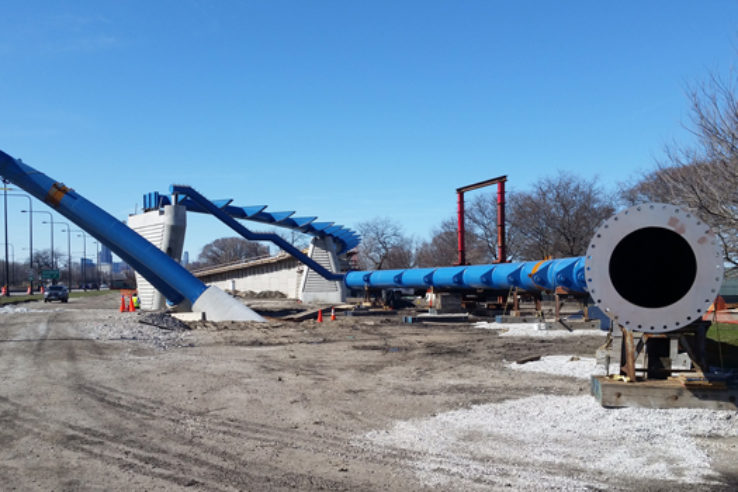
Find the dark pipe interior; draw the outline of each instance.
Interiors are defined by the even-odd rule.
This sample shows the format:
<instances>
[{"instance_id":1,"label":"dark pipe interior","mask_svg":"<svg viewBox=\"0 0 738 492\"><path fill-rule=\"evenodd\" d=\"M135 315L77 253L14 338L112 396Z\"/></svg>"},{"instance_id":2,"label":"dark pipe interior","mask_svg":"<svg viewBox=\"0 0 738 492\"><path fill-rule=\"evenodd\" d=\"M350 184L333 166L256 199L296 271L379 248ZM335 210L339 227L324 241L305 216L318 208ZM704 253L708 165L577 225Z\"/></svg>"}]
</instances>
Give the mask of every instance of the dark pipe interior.
<instances>
[{"instance_id":1,"label":"dark pipe interior","mask_svg":"<svg viewBox=\"0 0 738 492\"><path fill-rule=\"evenodd\" d=\"M659 308L671 305L681 299L691 288L695 279L697 267L695 255L687 241L680 235L671 230L659 227L647 227L633 232L624 237L614 249L609 262L609 272L614 288L626 300L636 305L647 308Z\"/></svg>"}]
</instances>

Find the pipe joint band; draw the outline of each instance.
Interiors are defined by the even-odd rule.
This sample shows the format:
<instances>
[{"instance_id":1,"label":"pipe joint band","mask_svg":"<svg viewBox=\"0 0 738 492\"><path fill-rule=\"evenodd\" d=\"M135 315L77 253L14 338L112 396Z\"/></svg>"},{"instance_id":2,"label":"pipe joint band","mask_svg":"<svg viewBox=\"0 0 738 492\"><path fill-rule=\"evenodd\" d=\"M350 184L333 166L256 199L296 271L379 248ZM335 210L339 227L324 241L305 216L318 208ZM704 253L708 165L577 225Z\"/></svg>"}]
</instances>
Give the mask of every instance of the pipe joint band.
<instances>
[{"instance_id":1,"label":"pipe joint band","mask_svg":"<svg viewBox=\"0 0 738 492\"><path fill-rule=\"evenodd\" d=\"M59 206L63 198L71 189L67 187L63 184L56 181L52 186L44 200L47 203L55 208Z\"/></svg>"}]
</instances>

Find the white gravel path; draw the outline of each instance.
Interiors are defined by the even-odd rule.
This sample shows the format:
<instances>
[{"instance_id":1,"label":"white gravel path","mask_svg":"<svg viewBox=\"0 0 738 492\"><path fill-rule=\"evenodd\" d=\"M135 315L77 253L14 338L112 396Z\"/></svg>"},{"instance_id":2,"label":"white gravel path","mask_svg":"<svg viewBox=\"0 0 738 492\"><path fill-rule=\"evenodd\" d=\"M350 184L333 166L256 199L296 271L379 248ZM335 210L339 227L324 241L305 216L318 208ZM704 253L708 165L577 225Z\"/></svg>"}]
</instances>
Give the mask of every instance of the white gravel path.
<instances>
[{"instance_id":1,"label":"white gravel path","mask_svg":"<svg viewBox=\"0 0 738 492\"><path fill-rule=\"evenodd\" d=\"M476 322L473 327L480 329L495 330L500 330L500 336L523 337L550 338L561 338L577 336L604 336L607 332L596 329L578 329L571 331L560 329L546 329L545 323L508 323L486 322Z\"/></svg>"},{"instance_id":2,"label":"white gravel path","mask_svg":"<svg viewBox=\"0 0 738 492\"><path fill-rule=\"evenodd\" d=\"M48 309L35 309L22 306L17 306L12 304L10 305L0 307L0 314L30 313L35 312L63 311L64 311L64 308Z\"/></svg>"},{"instance_id":3,"label":"white gravel path","mask_svg":"<svg viewBox=\"0 0 738 492\"><path fill-rule=\"evenodd\" d=\"M519 364L514 362L507 364L508 368L519 371L543 373L561 376L567 376L582 379L589 380L591 375L599 375L604 374L604 366L596 366L596 359L592 358L567 355L554 355L552 356L543 356L540 360ZM616 364L611 366L610 373L617 373L619 369Z\"/></svg>"},{"instance_id":4,"label":"white gravel path","mask_svg":"<svg viewBox=\"0 0 738 492\"><path fill-rule=\"evenodd\" d=\"M432 487L463 489L510 486L514 489L574 489L607 487L618 483L618 476L655 483L659 480L671 480L689 484L708 484L715 477L710 467L710 458L698 443L698 438L714 436L738 436L738 412L695 409L656 410L635 408L604 409L590 396L559 396L537 395L521 399L451 411L429 418L397 422L389 429L372 431L359 438L358 443L380 452L409 452L410 465L425 484Z\"/></svg>"}]
</instances>

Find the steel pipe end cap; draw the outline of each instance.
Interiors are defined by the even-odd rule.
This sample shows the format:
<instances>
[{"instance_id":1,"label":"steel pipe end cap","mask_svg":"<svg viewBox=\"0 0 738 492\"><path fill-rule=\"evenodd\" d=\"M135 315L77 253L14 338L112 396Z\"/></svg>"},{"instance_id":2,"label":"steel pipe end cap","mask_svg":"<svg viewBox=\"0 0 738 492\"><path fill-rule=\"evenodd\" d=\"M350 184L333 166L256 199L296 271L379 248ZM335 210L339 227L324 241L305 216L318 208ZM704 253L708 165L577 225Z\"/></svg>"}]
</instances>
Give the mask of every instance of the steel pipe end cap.
<instances>
[{"instance_id":1,"label":"steel pipe end cap","mask_svg":"<svg viewBox=\"0 0 738 492\"><path fill-rule=\"evenodd\" d=\"M630 330L653 333L673 331L698 320L706 311L717 295L723 279L723 255L717 239L710 229L693 211L672 205L660 203L650 203L631 207L606 220L596 232L589 245L585 259L585 274L587 289L596 304L618 324Z\"/></svg>"}]
</instances>

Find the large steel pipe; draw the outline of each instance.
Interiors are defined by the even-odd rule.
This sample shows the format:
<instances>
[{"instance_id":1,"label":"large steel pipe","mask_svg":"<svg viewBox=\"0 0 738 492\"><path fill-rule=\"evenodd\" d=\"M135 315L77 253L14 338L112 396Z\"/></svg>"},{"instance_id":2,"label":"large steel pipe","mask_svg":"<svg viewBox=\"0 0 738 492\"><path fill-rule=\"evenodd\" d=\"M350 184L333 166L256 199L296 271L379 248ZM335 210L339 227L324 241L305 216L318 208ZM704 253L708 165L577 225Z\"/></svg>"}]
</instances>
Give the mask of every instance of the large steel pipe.
<instances>
[{"instance_id":1,"label":"large steel pipe","mask_svg":"<svg viewBox=\"0 0 738 492\"><path fill-rule=\"evenodd\" d=\"M514 287L527 291L554 291L558 286L575 293L586 293L584 257L529 262L413 269L365 271L353 271L346 274L345 283L350 288L423 288L507 290Z\"/></svg>"},{"instance_id":2,"label":"large steel pipe","mask_svg":"<svg viewBox=\"0 0 738 492\"><path fill-rule=\"evenodd\" d=\"M716 297L723 278L722 254L714 234L694 213L669 204L652 203L632 207L617 214L603 223L592 238L586 256L533 262L397 270L348 272L345 283L353 288L420 288L505 290L514 287L527 291L553 291L558 288L575 293L589 293L596 305L619 324L635 331L660 332L672 331L699 319Z\"/></svg>"}]
</instances>

